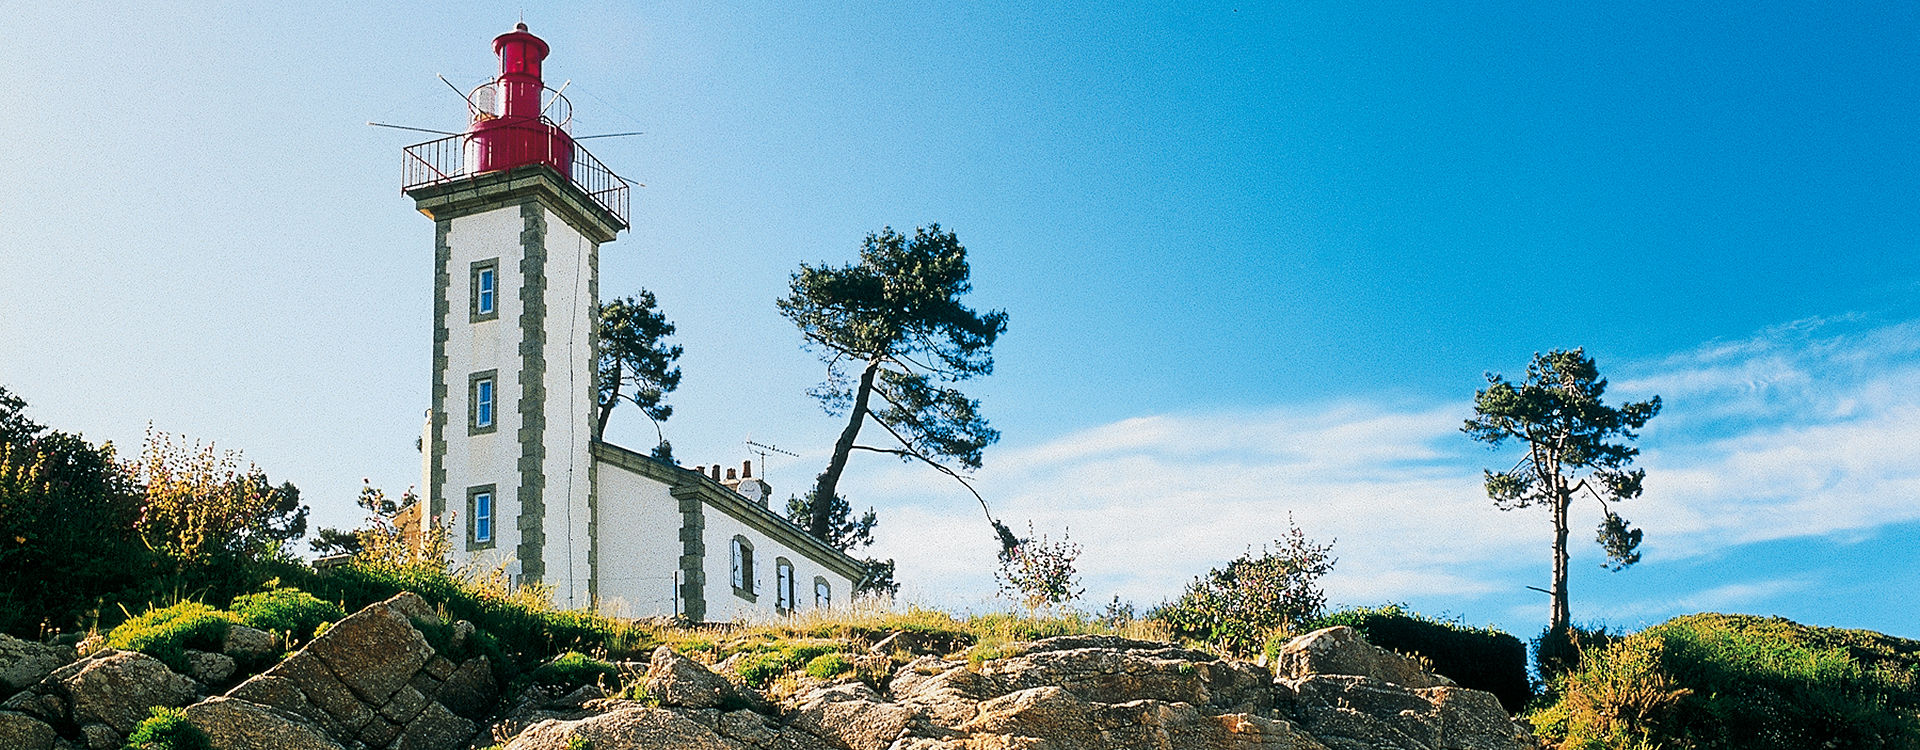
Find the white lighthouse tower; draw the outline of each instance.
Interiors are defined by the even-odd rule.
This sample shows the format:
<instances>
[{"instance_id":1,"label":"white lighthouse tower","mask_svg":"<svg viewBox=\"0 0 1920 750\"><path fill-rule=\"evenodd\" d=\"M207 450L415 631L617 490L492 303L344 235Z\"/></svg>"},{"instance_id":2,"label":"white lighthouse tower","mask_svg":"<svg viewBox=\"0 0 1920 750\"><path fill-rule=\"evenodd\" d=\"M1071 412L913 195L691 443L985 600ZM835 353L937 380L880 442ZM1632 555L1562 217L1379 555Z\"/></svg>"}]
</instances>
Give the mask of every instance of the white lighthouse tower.
<instances>
[{"instance_id":1,"label":"white lighthouse tower","mask_svg":"<svg viewBox=\"0 0 1920 750\"><path fill-rule=\"evenodd\" d=\"M471 123L467 133L406 148L403 190L435 224L432 406L423 441L424 500L429 519L447 528L456 564L506 561L516 583L550 585L556 605L590 607L596 599L595 468L591 445L596 394L597 252L627 226L627 184L572 141L567 102L542 84L541 68L549 47L523 24L493 40L501 74L469 96Z\"/></svg>"}]
</instances>

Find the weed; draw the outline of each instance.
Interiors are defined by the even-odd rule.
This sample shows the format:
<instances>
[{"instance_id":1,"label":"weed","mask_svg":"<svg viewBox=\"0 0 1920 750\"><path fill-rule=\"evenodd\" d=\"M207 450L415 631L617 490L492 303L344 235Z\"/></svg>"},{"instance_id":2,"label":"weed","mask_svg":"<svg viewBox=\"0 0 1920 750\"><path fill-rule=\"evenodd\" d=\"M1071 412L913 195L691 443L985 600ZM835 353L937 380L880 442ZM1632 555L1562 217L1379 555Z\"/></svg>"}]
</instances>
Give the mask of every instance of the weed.
<instances>
[{"instance_id":1,"label":"weed","mask_svg":"<svg viewBox=\"0 0 1920 750\"><path fill-rule=\"evenodd\" d=\"M314 638L316 630L323 624L341 619L346 615L341 605L320 599L296 588L281 588L235 597L230 609L243 625L278 633L287 639L289 648Z\"/></svg>"},{"instance_id":2,"label":"weed","mask_svg":"<svg viewBox=\"0 0 1920 750\"><path fill-rule=\"evenodd\" d=\"M234 622L233 615L198 602L183 601L168 607L152 610L128 620L112 630L107 637L107 646L118 649L140 651L160 660L176 672L185 672L187 667L184 651L189 648L210 651L219 651L228 630Z\"/></svg>"},{"instance_id":3,"label":"weed","mask_svg":"<svg viewBox=\"0 0 1920 750\"><path fill-rule=\"evenodd\" d=\"M211 739L201 730L188 721L182 709L155 707L150 710L150 716L139 723L126 741L125 750L212 750Z\"/></svg>"},{"instance_id":4,"label":"weed","mask_svg":"<svg viewBox=\"0 0 1920 750\"><path fill-rule=\"evenodd\" d=\"M804 671L810 676L824 680L832 679L853 670L853 664L845 655L837 652L820 655L807 662Z\"/></svg>"}]
</instances>

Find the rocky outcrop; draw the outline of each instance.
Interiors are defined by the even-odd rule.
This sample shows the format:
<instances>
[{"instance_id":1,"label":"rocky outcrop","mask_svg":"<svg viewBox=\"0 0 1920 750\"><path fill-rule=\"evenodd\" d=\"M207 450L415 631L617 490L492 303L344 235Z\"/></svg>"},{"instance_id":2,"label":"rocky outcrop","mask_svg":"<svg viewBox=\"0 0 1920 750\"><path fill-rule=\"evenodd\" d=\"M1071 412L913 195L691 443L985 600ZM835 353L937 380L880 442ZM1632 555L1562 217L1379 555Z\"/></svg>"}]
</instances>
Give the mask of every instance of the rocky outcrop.
<instances>
[{"instance_id":1,"label":"rocky outcrop","mask_svg":"<svg viewBox=\"0 0 1920 750\"><path fill-rule=\"evenodd\" d=\"M1293 639L1284 645L1273 660L1274 673L1281 678L1298 678L1316 674L1364 676L1410 688L1453 686L1453 682L1446 677L1428 672L1419 660L1368 644L1353 627L1337 626L1315 631Z\"/></svg>"},{"instance_id":2,"label":"rocky outcrop","mask_svg":"<svg viewBox=\"0 0 1920 750\"><path fill-rule=\"evenodd\" d=\"M76 660L76 655L73 648L43 644L19 639L0 633L0 700L5 698L40 681L53 671Z\"/></svg>"},{"instance_id":3,"label":"rocky outcrop","mask_svg":"<svg viewBox=\"0 0 1920 750\"><path fill-rule=\"evenodd\" d=\"M764 702L757 699L750 701L743 694L744 688L736 686L725 678L713 673L704 666L679 654L666 646L660 646L652 654L645 681L647 694L664 706L695 708L738 707L753 703Z\"/></svg>"},{"instance_id":4,"label":"rocky outcrop","mask_svg":"<svg viewBox=\"0 0 1920 750\"><path fill-rule=\"evenodd\" d=\"M1278 677L1264 668L1166 644L1099 636L1058 637L1015 646L1010 656L975 663L924 656L904 664L881 686L848 678L802 690L766 713L718 710L726 690L704 666L664 649L655 653L647 685L659 707L612 700L575 719L552 718L530 726L508 745L509 750L559 750L575 737L588 739L594 748L791 748L795 750L1112 750L1134 748L1316 750L1532 750L1531 737L1516 727L1491 694L1455 687L1445 678L1422 671L1418 662L1372 646L1346 628L1306 635L1283 648Z\"/></svg>"},{"instance_id":5,"label":"rocky outcrop","mask_svg":"<svg viewBox=\"0 0 1920 750\"><path fill-rule=\"evenodd\" d=\"M105 650L52 672L35 685L11 697L0 709L28 715L86 747L102 750L117 748L126 735L156 706L181 707L199 698L199 684L170 670L157 659L137 652Z\"/></svg>"},{"instance_id":6,"label":"rocky outcrop","mask_svg":"<svg viewBox=\"0 0 1920 750\"><path fill-rule=\"evenodd\" d=\"M1278 677L1275 684L1276 704L1288 718L1332 750L1531 750L1536 746L1530 732L1512 721L1493 694L1458 687L1445 677L1426 672L1416 660L1370 645L1349 627L1333 627L1307 634L1288 642L1273 661Z\"/></svg>"},{"instance_id":7,"label":"rocky outcrop","mask_svg":"<svg viewBox=\"0 0 1920 750\"><path fill-rule=\"evenodd\" d=\"M405 593L342 619L304 648L218 697L201 700L202 685L141 654L107 650L56 668L0 706L0 748L31 750L112 750L153 706L185 706L187 719L208 733L219 750L460 750L503 742L508 750L567 750L584 740L596 750L687 748L698 750L1187 750L1533 750L1534 742L1490 694L1458 687L1413 659L1372 646L1351 629L1330 627L1286 643L1268 668L1168 644L1103 636L1065 636L1002 647L995 658L958 659L925 654L887 671L914 651L896 640L859 658L854 676L786 682L780 704L664 646L646 662L620 665L638 700L608 696L601 686L534 686L503 705L485 658L454 659L469 628L445 625L420 598ZM213 684L228 679L237 662L276 653L278 642L243 633L219 653L189 653L190 671Z\"/></svg>"},{"instance_id":8,"label":"rocky outcrop","mask_svg":"<svg viewBox=\"0 0 1920 750\"><path fill-rule=\"evenodd\" d=\"M224 737L221 750L282 750L288 747L336 747L394 748L398 750L448 750L467 746L497 701L497 691L484 656L456 663L436 651L416 623L439 623L438 615L419 596L404 593L339 621L300 651L229 691L225 697L189 708L189 718L215 737Z\"/></svg>"},{"instance_id":9,"label":"rocky outcrop","mask_svg":"<svg viewBox=\"0 0 1920 750\"><path fill-rule=\"evenodd\" d=\"M73 746L60 737L50 725L32 716L17 712L0 710L0 747L11 748L17 750L53 750L57 747L64 750Z\"/></svg>"},{"instance_id":10,"label":"rocky outcrop","mask_svg":"<svg viewBox=\"0 0 1920 750\"><path fill-rule=\"evenodd\" d=\"M247 701L224 697L217 697L186 708L187 719L207 732L215 747L224 749L258 747L279 750L342 750L341 746L312 725L297 716Z\"/></svg>"}]
</instances>

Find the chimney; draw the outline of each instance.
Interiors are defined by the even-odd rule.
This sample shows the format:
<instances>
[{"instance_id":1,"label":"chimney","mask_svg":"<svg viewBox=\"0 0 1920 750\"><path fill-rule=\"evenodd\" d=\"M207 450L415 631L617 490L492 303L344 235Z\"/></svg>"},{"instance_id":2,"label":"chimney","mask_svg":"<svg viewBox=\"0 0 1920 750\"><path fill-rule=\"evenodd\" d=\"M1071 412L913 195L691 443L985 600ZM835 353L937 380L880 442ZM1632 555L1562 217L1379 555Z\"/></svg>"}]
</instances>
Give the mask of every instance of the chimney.
<instances>
[{"instance_id":1,"label":"chimney","mask_svg":"<svg viewBox=\"0 0 1920 750\"><path fill-rule=\"evenodd\" d=\"M752 477L751 472L751 460L743 461L743 467L741 471L741 477L744 479Z\"/></svg>"},{"instance_id":2,"label":"chimney","mask_svg":"<svg viewBox=\"0 0 1920 750\"><path fill-rule=\"evenodd\" d=\"M735 469L729 468L726 471L726 479L731 481L733 480L737 480Z\"/></svg>"},{"instance_id":3,"label":"chimney","mask_svg":"<svg viewBox=\"0 0 1920 750\"><path fill-rule=\"evenodd\" d=\"M721 479L721 468L718 464L711 466L711 473L710 475L713 480L718 481Z\"/></svg>"}]
</instances>

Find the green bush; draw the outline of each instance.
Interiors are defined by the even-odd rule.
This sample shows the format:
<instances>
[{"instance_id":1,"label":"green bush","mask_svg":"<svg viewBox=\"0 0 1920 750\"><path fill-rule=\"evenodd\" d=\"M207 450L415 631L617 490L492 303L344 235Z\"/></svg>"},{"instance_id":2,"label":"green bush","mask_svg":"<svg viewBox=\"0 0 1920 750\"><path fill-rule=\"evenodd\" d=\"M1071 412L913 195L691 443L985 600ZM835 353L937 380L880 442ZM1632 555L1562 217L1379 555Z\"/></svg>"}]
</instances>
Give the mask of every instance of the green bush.
<instances>
[{"instance_id":1,"label":"green bush","mask_svg":"<svg viewBox=\"0 0 1920 750\"><path fill-rule=\"evenodd\" d=\"M341 619L346 614L340 605L320 599L296 588L279 588L235 598L229 610L239 618L239 622L250 627L284 634L295 643L311 640L320 624Z\"/></svg>"},{"instance_id":2,"label":"green bush","mask_svg":"<svg viewBox=\"0 0 1920 750\"><path fill-rule=\"evenodd\" d=\"M1307 630L1342 625L1355 628L1372 645L1426 658L1435 672L1447 676L1461 686L1493 693L1509 712L1518 712L1534 696L1527 674L1527 648L1517 637L1491 628L1474 628L1458 622L1430 618L1396 604L1373 608L1354 608L1333 613L1314 622Z\"/></svg>"},{"instance_id":3,"label":"green bush","mask_svg":"<svg viewBox=\"0 0 1920 750\"><path fill-rule=\"evenodd\" d=\"M1534 669L1548 692L1552 692L1559 678L1579 668L1583 654L1598 653L1622 637L1617 633L1610 631L1603 626L1587 626L1573 625L1564 629L1545 628L1532 642Z\"/></svg>"},{"instance_id":4,"label":"green bush","mask_svg":"<svg viewBox=\"0 0 1920 750\"><path fill-rule=\"evenodd\" d=\"M620 672L613 664L586 656L578 652L568 652L534 669L529 676L534 684L572 688L590 684L599 684L609 688L616 687Z\"/></svg>"},{"instance_id":5,"label":"green bush","mask_svg":"<svg viewBox=\"0 0 1920 750\"><path fill-rule=\"evenodd\" d=\"M286 579L323 599L342 602L349 612L382 601L402 591L411 591L442 610L449 619L466 619L492 638L486 639L497 646L490 655L496 670L509 675L542 663L552 655L570 651L603 651L615 660L642 656L660 643L647 628L582 611L558 611L529 601L529 597L501 595L442 571L400 568L354 563L317 572L289 575Z\"/></svg>"},{"instance_id":6,"label":"green bush","mask_svg":"<svg viewBox=\"0 0 1920 750\"><path fill-rule=\"evenodd\" d=\"M118 649L138 651L156 657L178 673L186 671L185 648L218 652L234 619L232 615L199 602L183 601L165 608L154 609L124 622L108 634L105 645Z\"/></svg>"},{"instance_id":7,"label":"green bush","mask_svg":"<svg viewBox=\"0 0 1920 750\"><path fill-rule=\"evenodd\" d=\"M836 644L788 643L764 648L748 654L737 663L735 670L747 684L757 688L764 688L775 679L809 664L816 659L831 654L837 654L842 648Z\"/></svg>"},{"instance_id":8,"label":"green bush","mask_svg":"<svg viewBox=\"0 0 1920 750\"><path fill-rule=\"evenodd\" d=\"M819 679L831 679L853 670L853 664L845 655L837 652L820 655L807 662L805 669L806 674Z\"/></svg>"},{"instance_id":9,"label":"green bush","mask_svg":"<svg viewBox=\"0 0 1920 750\"><path fill-rule=\"evenodd\" d=\"M1332 569L1331 545L1317 545L1290 521L1286 534L1256 557L1251 551L1191 582L1180 598L1153 611L1147 616L1165 623L1176 637L1204 642L1230 654L1243 656L1256 653L1275 631L1291 631L1321 616L1327 598L1316 582Z\"/></svg>"},{"instance_id":10,"label":"green bush","mask_svg":"<svg viewBox=\"0 0 1920 750\"><path fill-rule=\"evenodd\" d=\"M140 541L134 529L142 511L137 481L121 467L111 444L96 446L76 435L47 430L24 417L25 403L0 386L0 631L31 639L40 638L43 629L86 630L100 609L99 601L152 575L154 556Z\"/></svg>"},{"instance_id":11,"label":"green bush","mask_svg":"<svg viewBox=\"0 0 1920 750\"><path fill-rule=\"evenodd\" d=\"M1703 614L1678 618L1625 638L1598 652L1588 652L1577 669L1564 677L1558 700L1529 717L1540 733L1570 748L1661 747L1701 750L1780 750L1820 747L1920 749L1920 642L1863 631L1808 627L1778 618Z\"/></svg>"},{"instance_id":12,"label":"green bush","mask_svg":"<svg viewBox=\"0 0 1920 750\"><path fill-rule=\"evenodd\" d=\"M127 739L124 750L212 750L211 739L201 730L187 721L184 710L162 707L153 707L148 718L142 720Z\"/></svg>"}]
</instances>

